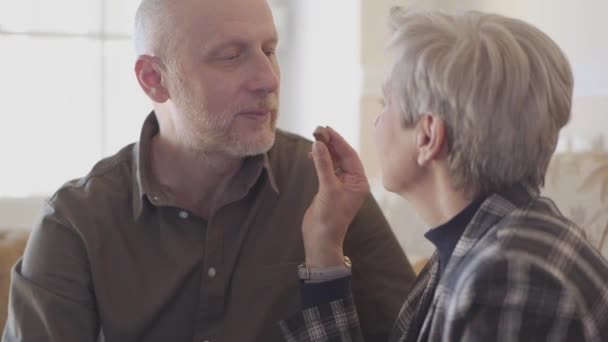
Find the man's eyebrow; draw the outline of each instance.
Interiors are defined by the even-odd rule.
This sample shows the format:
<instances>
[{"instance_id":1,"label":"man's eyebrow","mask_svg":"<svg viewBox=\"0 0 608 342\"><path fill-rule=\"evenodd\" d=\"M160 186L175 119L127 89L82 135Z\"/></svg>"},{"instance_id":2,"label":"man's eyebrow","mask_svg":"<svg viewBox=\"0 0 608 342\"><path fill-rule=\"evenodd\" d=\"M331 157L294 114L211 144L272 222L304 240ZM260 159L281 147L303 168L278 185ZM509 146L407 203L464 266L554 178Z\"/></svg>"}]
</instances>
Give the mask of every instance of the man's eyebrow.
<instances>
[{"instance_id":1,"label":"man's eyebrow","mask_svg":"<svg viewBox=\"0 0 608 342\"><path fill-rule=\"evenodd\" d=\"M252 43L253 40L235 36L233 37L227 36L223 38L216 39L218 40L214 42L209 42L203 45L206 49L211 50L216 50L228 47L235 46L246 46ZM262 45L266 45L269 44L273 45L277 45L279 41L279 38L277 34L272 35L274 36L262 41Z\"/></svg>"},{"instance_id":2,"label":"man's eyebrow","mask_svg":"<svg viewBox=\"0 0 608 342\"><path fill-rule=\"evenodd\" d=\"M240 39L227 39L229 40L224 40L215 42L211 42L203 45L203 49L209 51L215 51L220 50L231 47L237 46L238 47L243 46L247 43L244 40Z\"/></svg>"}]
</instances>

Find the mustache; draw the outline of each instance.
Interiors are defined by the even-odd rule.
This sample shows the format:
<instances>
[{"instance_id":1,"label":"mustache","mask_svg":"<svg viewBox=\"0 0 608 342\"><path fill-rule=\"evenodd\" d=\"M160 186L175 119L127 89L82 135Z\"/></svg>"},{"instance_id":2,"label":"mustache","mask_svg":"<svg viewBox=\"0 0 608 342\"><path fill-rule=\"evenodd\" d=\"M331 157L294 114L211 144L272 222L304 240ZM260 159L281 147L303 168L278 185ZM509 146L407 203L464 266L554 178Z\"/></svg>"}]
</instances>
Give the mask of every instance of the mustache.
<instances>
[{"instance_id":1,"label":"mustache","mask_svg":"<svg viewBox=\"0 0 608 342\"><path fill-rule=\"evenodd\" d=\"M242 111L253 111L274 112L278 111L279 102L278 97L273 95L271 95L261 98L253 104L249 106L243 106L239 108L239 112Z\"/></svg>"}]
</instances>

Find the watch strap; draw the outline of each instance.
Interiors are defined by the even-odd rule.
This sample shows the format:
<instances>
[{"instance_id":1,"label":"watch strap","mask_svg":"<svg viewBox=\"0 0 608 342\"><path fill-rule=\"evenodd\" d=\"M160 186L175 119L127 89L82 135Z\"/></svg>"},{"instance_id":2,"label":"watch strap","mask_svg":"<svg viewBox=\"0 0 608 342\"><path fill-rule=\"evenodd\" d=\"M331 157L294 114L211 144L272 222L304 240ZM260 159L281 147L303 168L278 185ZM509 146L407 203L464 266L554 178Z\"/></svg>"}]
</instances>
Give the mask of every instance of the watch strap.
<instances>
[{"instance_id":1,"label":"watch strap","mask_svg":"<svg viewBox=\"0 0 608 342\"><path fill-rule=\"evenodd\" d=\"M308 283L324 282L346 277L352 275L351 268L351 262L349 258L345 256L344 264L339 266L328 267L320 268L312 268L308 267L304 264L298 265L298 272L300 279L301 279Z\"/></svg>"}]
</instances>

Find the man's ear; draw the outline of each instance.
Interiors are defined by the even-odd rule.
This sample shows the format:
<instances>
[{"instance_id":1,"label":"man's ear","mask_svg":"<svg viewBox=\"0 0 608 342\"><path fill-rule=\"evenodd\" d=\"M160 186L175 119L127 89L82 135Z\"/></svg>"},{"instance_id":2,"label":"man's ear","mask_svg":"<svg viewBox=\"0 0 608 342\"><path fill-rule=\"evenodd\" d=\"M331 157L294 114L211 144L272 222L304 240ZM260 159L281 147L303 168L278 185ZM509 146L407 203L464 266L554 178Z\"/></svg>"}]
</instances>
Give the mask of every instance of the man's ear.
<instances>
[{"instance_id":1,"label":"man's ear","mask_svg":"<svg viewBox=\"0 0 608 342\"><path fill-rule=\"evenodd\" d=\"M432 161L438 158L443 151L445 150L447 142L445 122L436 116L429 114L424 114L419 120L416 125L416 147L418 152L417 157L417 163L421 166L426 166Z\"/></svg>"},{"instance_id":2,"label":"man's ear","mask_svg":"<svg viewBox=\"0 0 608 342\"><path fill-rule=\"evenodd\" d=\"M149 98L158 103L165 103L169 98L169 93L162 80L163 75L162 73L163 67L162 63L158 58L146 55L142 55L138 57L135 66L135 71L137 79L140 85Z\"/></svg>"}]
</instances>

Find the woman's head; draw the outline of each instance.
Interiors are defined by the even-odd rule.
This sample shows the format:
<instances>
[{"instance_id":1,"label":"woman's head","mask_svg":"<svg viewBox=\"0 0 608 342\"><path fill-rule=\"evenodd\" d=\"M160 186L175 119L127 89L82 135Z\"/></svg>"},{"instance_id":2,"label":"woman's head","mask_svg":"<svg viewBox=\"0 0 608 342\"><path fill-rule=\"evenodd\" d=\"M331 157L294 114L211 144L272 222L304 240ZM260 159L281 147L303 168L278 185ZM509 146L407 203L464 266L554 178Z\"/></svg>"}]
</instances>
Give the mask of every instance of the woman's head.
<instances>
[{"instance_id":1,"label":"woman's head","mask_svg":"<svg viewBox=\"0 0 608 342\"><path fill-rule=\"evenodd\" d=\"M447 154L447 169L454 187L474 197L517 183L538 187L543 184L545 171L556 146L559 131L569 120L572 99L573 77L569 63L562 51L548 36L533 26L522 21L493 14L470 12L459 15L450 15L438 12L411 13L395 7L391 12L390 21L393 33L390 48L395 57L391 73L385 84L387 101L392 103L392 109L399 117L401 128L405 130L414 126L427 115L440 120L445 128L445 142Z\"/></svg>"}]
</instances>

